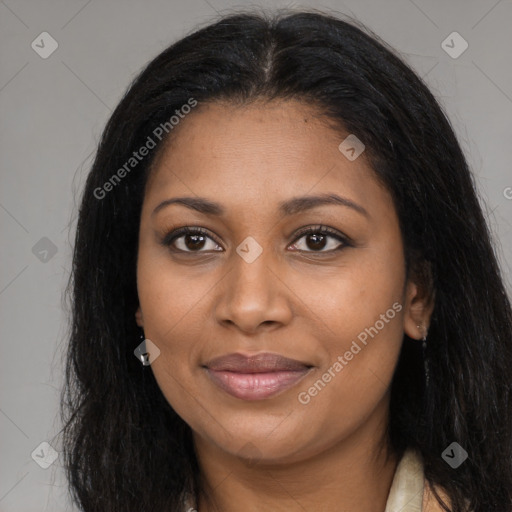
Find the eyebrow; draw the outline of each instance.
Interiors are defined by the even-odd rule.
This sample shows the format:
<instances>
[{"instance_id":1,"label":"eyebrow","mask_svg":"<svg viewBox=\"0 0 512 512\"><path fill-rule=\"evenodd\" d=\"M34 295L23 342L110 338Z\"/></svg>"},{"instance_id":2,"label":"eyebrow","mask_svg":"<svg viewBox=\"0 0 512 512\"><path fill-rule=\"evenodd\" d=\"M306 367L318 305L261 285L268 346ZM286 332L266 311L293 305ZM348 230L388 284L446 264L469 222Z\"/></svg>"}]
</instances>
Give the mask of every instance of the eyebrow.
<instances>
[{"instance_id":1,"label":"eyebrow","mask_svg":"<svg viewBox=\"0 0 512 512\"><path fill-rule=\"evenodd\" d=\"M371 217L365 208L349 199L335 194L318 194L292 198L279 204L279 211L282 216L289 216L309 210L320 206L329 205L335 205L348 207L368 218ZM156 206L151 215L152 217L165 207L174 204L180 204L186 207L207 215L221 216L225 214L226 210L221 204L199 197L178 197L165 200Z\"/></svg>"}]
</instances>

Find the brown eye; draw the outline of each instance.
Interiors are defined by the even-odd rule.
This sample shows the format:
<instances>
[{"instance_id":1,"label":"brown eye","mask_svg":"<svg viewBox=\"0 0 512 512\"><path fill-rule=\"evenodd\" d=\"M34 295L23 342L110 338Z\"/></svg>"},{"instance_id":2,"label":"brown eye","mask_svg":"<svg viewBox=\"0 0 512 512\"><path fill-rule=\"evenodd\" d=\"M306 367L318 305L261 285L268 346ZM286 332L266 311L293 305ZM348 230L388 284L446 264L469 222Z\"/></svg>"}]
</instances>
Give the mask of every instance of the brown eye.
<instances>
[{"instance_id":1,"label":"brown eye","mask_svg":"<svg viewBox=\"0 0 512 512\"><path fill-rule=\"evenodd\" d=\"M344 236L330 228L322 227L318 227L314 228L308 228L301 233L299 238L294 243L292 247L297 250L307 252L329 252L339 250L346 246L350 245L347 241ZM304 238L304 243L299 242Z\"/></svg>"},{"instance_id":2,"label":"brown eye","mask_svg":"<svg viewBox=\"0 0 512 512\"><path fill-rule=\"evenodd\" d=\"M178 251L191 253L196 252L217 251L222 249L207 233L203 228L191 228L185 227L176 230L166 235L162 241L163 245L169 246Z\"/></svg>"},{"instance_id":3,"label":"brown eye","mask_svg":"<svg viewBox=\"0 0 512 512\"><path fill-rule=\"evenodd\" d=\"M325 248L327 244L327 240L328 236L318 233L314 233L306 235L306 244L309 249L314 250L321 250Z\"/></svg>"},{"instance_id":4,"label":"brown eye","mask_svg":"<svg viewBox=\"0 0 512 512\"><path fill-rule=\"evenodd\" d=\"M194 250L200 249L204 247L206 239L205 235L192 234L188 234L181 237L179 237L184 239L184 244L186 248L193 251Z\"/></svg>"}]
</instances>

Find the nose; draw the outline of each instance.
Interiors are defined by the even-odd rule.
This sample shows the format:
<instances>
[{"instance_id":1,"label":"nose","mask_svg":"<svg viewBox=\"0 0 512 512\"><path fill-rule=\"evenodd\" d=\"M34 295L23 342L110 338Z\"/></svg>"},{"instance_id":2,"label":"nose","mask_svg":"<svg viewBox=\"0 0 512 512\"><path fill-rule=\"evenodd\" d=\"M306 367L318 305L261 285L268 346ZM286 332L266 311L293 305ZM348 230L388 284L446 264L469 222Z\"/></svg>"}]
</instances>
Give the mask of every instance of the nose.
<instances>
[{"instance_id":1,"label":"nose","mask_svg":"<svg viewBox=\"0 0 512 512\"><path fill-rule=\"evenodd\" d=\"M248 263L236 253L233 254L233 262L228 273L222 281L222 285L217 289L219 293L217 297L216 314L218 322L225 326L233 326L247 334L255 334L261 331L270 331L286 325L291 321L293 314L290 298L292 293L283 280L275 262L271 262L271 256L268 251L264 251L255 261Z\"/></svg>"}]
</instances>

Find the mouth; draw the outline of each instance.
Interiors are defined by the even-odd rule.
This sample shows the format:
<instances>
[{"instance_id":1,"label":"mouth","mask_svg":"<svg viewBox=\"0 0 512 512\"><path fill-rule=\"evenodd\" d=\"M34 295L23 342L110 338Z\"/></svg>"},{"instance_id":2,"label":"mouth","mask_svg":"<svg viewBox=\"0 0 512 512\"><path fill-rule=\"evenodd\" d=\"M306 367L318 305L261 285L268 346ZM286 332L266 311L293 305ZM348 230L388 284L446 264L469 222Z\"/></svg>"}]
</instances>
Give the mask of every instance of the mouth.
<instances>
[{"instance_id":1,"label":"mouth","mask_svg":"<svg viewBox=\"0 0 512 512\"><path fill-rule=\"evenodd\" d=\"M204 366L211 381L221 389L234 397L245 400L259 400L272 397L292 387L305 377L311 370L312 366L302 362L279 355L270 353L263 353L251 356L246 356L239 353L235 353L216 358L210 361Z\"/></svg>"}]
</instances>

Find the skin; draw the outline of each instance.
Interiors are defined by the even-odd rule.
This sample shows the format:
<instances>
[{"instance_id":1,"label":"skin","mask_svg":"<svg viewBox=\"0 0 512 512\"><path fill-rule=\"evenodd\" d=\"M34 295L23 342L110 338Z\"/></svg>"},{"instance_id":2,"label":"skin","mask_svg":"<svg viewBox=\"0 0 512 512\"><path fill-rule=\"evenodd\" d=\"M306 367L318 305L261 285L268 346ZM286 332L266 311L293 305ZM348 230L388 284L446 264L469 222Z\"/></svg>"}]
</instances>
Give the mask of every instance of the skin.
<instances>
[{"instance_id":1,"label":"skin","mask_svg":"<svg viewBox=\"0 0 512 512\"><path fill-rule=\"evenodd\" d=\"M398 459L387 448L385 430L388 422L389 388L405 333L420 341L432 311L418 284L406 279L402 237L390 193L377 182L364 154L350 162L337 148L346 135L328 126L313 108L298 101L275 101L240 107L219 103L200 105L179 125L155 164L146 188L141 215L137 276L140 305L135 320L162 353L150 366L167 401L192 429L198 458L211 497L199 499L199 511L234 511L243 510L383 512ZM272 352L310 364L313 368L296 386L262 401L246 401L230 396L212 383L202 365L214 357L235 352L249 354ZM374 324L396 302L403 307L308 404L299 403L298 394L309 389L349 348L360 333ZM284 217L279 213L278 204L293 197L334 192L365 208L367 216L343 205L325 205ZM202 197L220 203L226 211L220 216L202 213L175 203L151 214L162 201L181 196ZM186 245L186 235L174 241L174 249L161 243L170 230L185 226L198 226L209 230L203 246ZM295 236L301 227L327 225L353 241L350 247L328 235L324 247L316 245L310 236ZM248 235L255 239L264 252L249 264L235 250Z\"/></svg>"}]
</instances>

